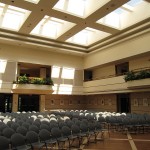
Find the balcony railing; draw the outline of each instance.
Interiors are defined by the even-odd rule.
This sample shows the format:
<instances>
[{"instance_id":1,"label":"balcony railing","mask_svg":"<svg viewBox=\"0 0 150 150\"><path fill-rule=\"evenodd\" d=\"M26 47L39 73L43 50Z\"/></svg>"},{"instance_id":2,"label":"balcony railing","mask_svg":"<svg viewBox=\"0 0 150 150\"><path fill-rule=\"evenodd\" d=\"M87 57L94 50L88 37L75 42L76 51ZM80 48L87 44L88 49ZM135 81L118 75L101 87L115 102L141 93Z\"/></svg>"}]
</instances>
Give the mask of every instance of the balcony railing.
<instances>
[{"instance_id":1,"label":"balcony railing","mask_svg":"<svg viewBox=\"0 0 150 150\"><path fill-rule=\"evenodd\" d=\"M52 85L53 87L53 82L50 78L46 78L32 77L28 77L25 75L23 76L19 76L17 80L13 82L12 92L14 93L23 94L50 94L53 92Z\"/></svg>"}]
</instances>

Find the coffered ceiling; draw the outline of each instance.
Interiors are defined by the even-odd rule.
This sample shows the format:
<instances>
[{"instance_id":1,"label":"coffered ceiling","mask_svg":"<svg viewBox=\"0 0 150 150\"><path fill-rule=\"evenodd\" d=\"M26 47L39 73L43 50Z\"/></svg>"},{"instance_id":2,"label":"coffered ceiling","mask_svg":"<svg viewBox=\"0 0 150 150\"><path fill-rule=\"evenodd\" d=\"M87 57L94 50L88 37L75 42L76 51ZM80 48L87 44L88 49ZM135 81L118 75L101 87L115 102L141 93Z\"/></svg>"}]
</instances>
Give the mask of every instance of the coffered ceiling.
<instances>
[{"instance_id":1,"label":"coffered ceiling","mask_svg":"<svg viewBox=\"0 0 150 150\"><path fill-rule=\"evenodd\" d=\"M0 0L0 42L29 47L59 52L75 54L83 55L97 51L122 41L128 38L131 38L140 34L150 31L150 0Z\"/></svg>"}]
</instances>

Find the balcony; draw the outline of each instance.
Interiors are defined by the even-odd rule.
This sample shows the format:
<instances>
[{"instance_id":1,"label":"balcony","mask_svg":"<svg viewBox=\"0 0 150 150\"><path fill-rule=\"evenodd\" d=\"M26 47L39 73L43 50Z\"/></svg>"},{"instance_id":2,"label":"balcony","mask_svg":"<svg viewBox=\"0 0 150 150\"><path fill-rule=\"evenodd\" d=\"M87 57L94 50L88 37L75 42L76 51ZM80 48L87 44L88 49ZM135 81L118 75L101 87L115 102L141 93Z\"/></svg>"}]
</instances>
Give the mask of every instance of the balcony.
<instances>
[{"instance_id":1,"label":"balcony","mask_svg":"<svg viewBox=\"0 0 150 150\"><path fill-rule=\"evenodd\" d=\"M114 77L106 78L104 79L94 80L86 82L83 83L84 91L84 93L112 93L122 91L122 92L127 90L127 86L125 81L124 80L124 76L118 76Z\"/></svg>"},{"instance_id":2,"label":"balcony","mask_svg":"<svg viewBox=\"0 0 150 150\"><path fill-rule=\"evenodd\" d=\"M137 80L129 81L126 83L128 88L130 89L134 89L137 88L135 89L140 88L149 88L150 86L150 79L148 78L149 79L145 79Z\"/></svg>"},{"instance_id":3,"label":"balcony","mask_svg":"<svg viewBox=\"0 0 150 150\"><path fill-rule=\"evenodd\" d=\"M53 92L52 85L53 87L53 82L50 78L46 78L32 77L28 77L26 75L22 76L19 76L16 82L15 80L14 83L12 87L12 93L23 94L41 94L43 95L48 94L52 94Z\"/></svg>"},{"instance_id":4,"label":"balcony","mask_svg":"<svg viewBox=\"0 0 150 150\"><path fill-rule=\"evenodd\" d=\"M52 86L50 85L45 85L31 84L13 84L12 91L12 93L23 94L41 94L43 95L48 94L52 94L53 92Z\"/></svg>"}]
</instances>

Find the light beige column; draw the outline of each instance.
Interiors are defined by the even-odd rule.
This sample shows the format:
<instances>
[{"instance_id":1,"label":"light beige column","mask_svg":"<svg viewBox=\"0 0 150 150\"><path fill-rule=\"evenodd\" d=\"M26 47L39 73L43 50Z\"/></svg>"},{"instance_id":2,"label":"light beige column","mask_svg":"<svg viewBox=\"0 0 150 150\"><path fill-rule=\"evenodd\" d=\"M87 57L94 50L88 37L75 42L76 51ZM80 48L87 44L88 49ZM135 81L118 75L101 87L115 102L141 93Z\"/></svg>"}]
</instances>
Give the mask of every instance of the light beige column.
<instances>
[{"instance_id":1,"label":"light beige column","mask_svg":"<svg viewBox=\"0 0 150 150\"><path fill-rule=\"evenodd\" d=\"M12 112L17 112L18 110L18 94L13 94L13 98L12 107Z\"/></svg>"},{"instance_id":2,"label":"light beige column","mask_svg":"<svg viewBox=\"0 0 150 150\"><path fill-rule=\"evenodd\" d=\"M18 64L17 67L17 77L21 76L20 75L20 64Z\"/></svg>"},{"instance_id":3,"label":"light beige column","mask_svg":"<svg viewBox=\"0 0 150 150\"><path fill-rule=\"evenodd\" d=\"M45 95L40 95L39 109L40 112L44 112L45 110ZM40 67L40 77L45 78L46 78L46 68L42 67L41 69Z\"/></svg>"},{"instance_id":4,"label":"light beige column","mask_svg":"<svg viewBox=\"0 0 150 150\"><path fill-rule=\"evenodd\" d=\"M45 110L45 95L40 95L40 100L39 105L40 103L39 108L40 106L39 110L40 112L44 112Z\"/></svg>"}]
</instances>

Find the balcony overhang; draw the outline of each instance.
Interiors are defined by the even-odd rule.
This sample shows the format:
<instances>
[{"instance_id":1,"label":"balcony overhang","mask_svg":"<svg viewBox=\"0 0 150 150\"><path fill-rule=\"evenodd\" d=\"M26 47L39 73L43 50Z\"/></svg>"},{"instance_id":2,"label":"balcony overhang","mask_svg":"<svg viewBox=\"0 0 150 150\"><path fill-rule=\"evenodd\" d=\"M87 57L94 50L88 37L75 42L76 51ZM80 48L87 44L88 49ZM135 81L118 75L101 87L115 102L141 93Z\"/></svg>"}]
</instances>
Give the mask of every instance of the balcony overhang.
<instances>
[{"instance_id":1,"label":"balcony overhang","mask_svg":"<svg viewBox=\"0 0 150 150\"><path fill-rule=\"evenodd\" d=\"M127 83L127 87L130 89L145 88L150 88L150 79L148 78L146 79L137 80L129 81Z\"/></svg>"},{"instance_id":2,"label":"balcony overhang","mask_svg":"<svg viewBox=\"0 0 150 150\"><path fill-rule=\"evenodd\" d=\"M13 84L12 91L12 93L21 94L37 94L41 95L52 94L53 92L52 86L50 85L44 85L30 84Z\"/></svg>"}]
</instances>

